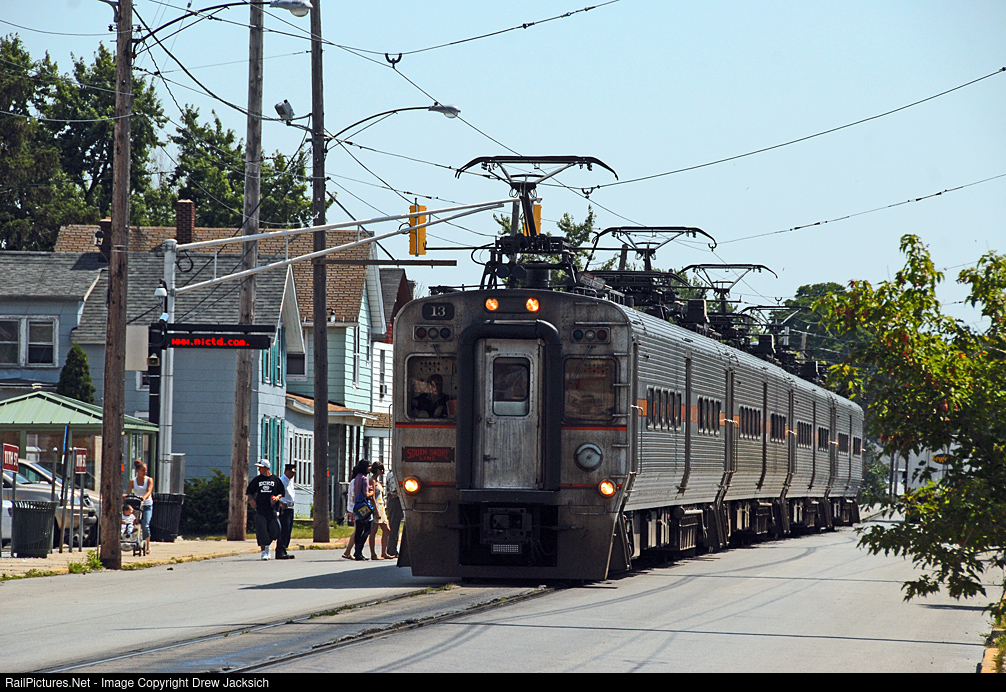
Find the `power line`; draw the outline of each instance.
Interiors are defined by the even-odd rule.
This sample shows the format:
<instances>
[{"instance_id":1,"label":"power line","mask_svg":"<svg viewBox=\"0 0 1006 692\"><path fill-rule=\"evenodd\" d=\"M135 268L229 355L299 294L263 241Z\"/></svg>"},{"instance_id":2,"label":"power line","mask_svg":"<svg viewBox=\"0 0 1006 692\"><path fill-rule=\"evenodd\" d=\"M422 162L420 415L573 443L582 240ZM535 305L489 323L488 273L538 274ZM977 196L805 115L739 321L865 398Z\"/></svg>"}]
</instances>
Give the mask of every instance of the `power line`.
<instances>
[{"instance_id":1,"label":"power line","mask_svg":"<svg viewBox=\"0 0 1006 692\"><path fill-rule=\"evenodd\" d=\"M719 245L723 245L768 236L792 232L852 218L881 211L932 198L1005 177L1006 173L1005 173L926 195L863 211L848 214L838 217L797 226L787 229L752 235L720 242Z\"/></svg>"},{"instance_id":2,"label":"power line","mask_svg":"<svg viewBox=\"0 0 1006 692\"><path fill-rule=\"evenodd\" d=\"M633 183L668 176L683 172L694 170L735 160L784 147L845 129L890 115L943 96L972 85L999 74L1006 72L1006 66L978 78L939 93L888 111L810 135L740 154L700 164L655 174L594 186L585 190L585 194L589 196L593 191L603 188Z\"/></svg>"}]
</instances>

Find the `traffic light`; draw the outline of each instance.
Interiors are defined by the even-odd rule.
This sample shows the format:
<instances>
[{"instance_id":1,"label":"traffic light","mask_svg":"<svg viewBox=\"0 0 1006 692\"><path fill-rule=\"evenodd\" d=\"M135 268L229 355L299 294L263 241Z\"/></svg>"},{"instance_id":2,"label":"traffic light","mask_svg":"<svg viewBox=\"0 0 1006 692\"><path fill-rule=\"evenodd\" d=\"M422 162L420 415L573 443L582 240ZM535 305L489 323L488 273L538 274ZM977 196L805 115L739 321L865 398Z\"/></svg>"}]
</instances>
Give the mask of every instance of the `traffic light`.
<instances>
[{"instance_id":1,"label":"traffic light","mask_svg":"<svg viewBox=\"0 0 1006 692\"><path fill-rule=\"evenodd\" d=\"M533 204L533 215L536 234L542 234L541 219L541 210L542 208L540 204ZM526 237L531 235L526 219L523 223L523 232Z\"/></svg>"},{"instance_id":2,"label":"traffic light","mask_svg":"<svg viewBox=\"0 0 1006 692\"><path fill-rule=\"evenodd\" d=\"M410 232L410 254L417 256L426 254L426 227L422 228L413 228ZM423 225L427 223L427 216L424 215L409 218L409 225L413 227ZM410 205L410 214L427 211L426 205Z\"/></svg>"},{"instance_id":3,"label":"traffic light","mask_svg":"<svg viewBox=\"0 0 1006 692\"><path fill-rule=\"evenodd\" d=\"M148 349L163 349L167 343L167 324L163 319L150 324L148 328Z\"/></svg>"}]
</instances>

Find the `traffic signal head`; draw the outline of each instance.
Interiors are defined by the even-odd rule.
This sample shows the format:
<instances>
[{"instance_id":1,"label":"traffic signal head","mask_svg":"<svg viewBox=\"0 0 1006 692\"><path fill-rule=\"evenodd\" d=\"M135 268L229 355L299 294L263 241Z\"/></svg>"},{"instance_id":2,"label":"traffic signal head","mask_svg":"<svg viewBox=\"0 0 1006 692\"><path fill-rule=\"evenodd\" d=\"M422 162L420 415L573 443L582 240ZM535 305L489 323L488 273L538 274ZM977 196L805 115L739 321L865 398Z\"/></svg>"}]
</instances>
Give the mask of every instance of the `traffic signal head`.
<instances>
[{"instance_id":1,"label":"traffic signal head","mask_svg":"<svg viewBox=\"0 0 1006 692\"><path fill-rule=\"evenodd\" d=\"M409 219L409 225L413 227L410 231L410 254L417 256L426 254L426 228L414 228L417 226L424 226L427 222L427 216L423 214ZM427 207L422 205L410 205L410 214L415 214L426 211Z\"/></svg>"}]
</instances>

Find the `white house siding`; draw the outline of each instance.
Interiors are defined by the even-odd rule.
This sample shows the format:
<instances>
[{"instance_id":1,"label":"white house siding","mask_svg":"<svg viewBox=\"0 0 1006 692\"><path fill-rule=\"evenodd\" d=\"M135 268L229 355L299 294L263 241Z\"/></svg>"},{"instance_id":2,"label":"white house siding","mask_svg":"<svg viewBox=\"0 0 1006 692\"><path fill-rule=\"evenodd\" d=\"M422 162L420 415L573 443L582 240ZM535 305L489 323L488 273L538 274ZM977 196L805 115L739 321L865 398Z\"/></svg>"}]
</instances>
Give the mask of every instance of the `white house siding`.
<instances>
[{"instance_id":1,"label":"white house siding","mask_svg":"<svg viewBox=\"0 0 1006 692\"><path fill-rule=\"evenodd\" d=\"M392 398L392 379L393 345L381 342L373 342L372 375L372 406L370 410L377 412L390 413Z\"/></svg>"}]
</instances>

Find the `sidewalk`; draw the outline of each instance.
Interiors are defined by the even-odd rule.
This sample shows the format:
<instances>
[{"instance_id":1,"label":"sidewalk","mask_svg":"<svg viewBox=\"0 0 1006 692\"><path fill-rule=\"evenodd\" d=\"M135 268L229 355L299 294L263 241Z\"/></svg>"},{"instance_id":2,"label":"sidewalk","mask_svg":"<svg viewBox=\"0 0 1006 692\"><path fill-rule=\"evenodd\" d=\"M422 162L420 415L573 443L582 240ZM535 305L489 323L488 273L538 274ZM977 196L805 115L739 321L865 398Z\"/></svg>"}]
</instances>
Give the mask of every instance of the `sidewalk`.
<instances>
[{"instance_id":1,"label":"sidewalk","mask_svg":"<svg viewBox=\"0 0 1006 692\"><path fill-rule=\"evenodd\" d=\"M238 541L190 539L180 538L171 543L151 542L150 553L145 556L133 556L131 551L123 551L122 564L125 569L177 563L261 552L254 538ZM86 563L89 551L96 548L84 548L83 552L75 549L71 553L65 546L62 554L55 550L45 558L30 558L0 557L0 576L13 577L26 576L31 571L33 576L45 576L68 573L70 563ZM348 539L344 538L328 543L313 543L311 539L292 539L289 551L294 554L306 550L328 550L345 548Z\"/></svg>"}]
</instances>

